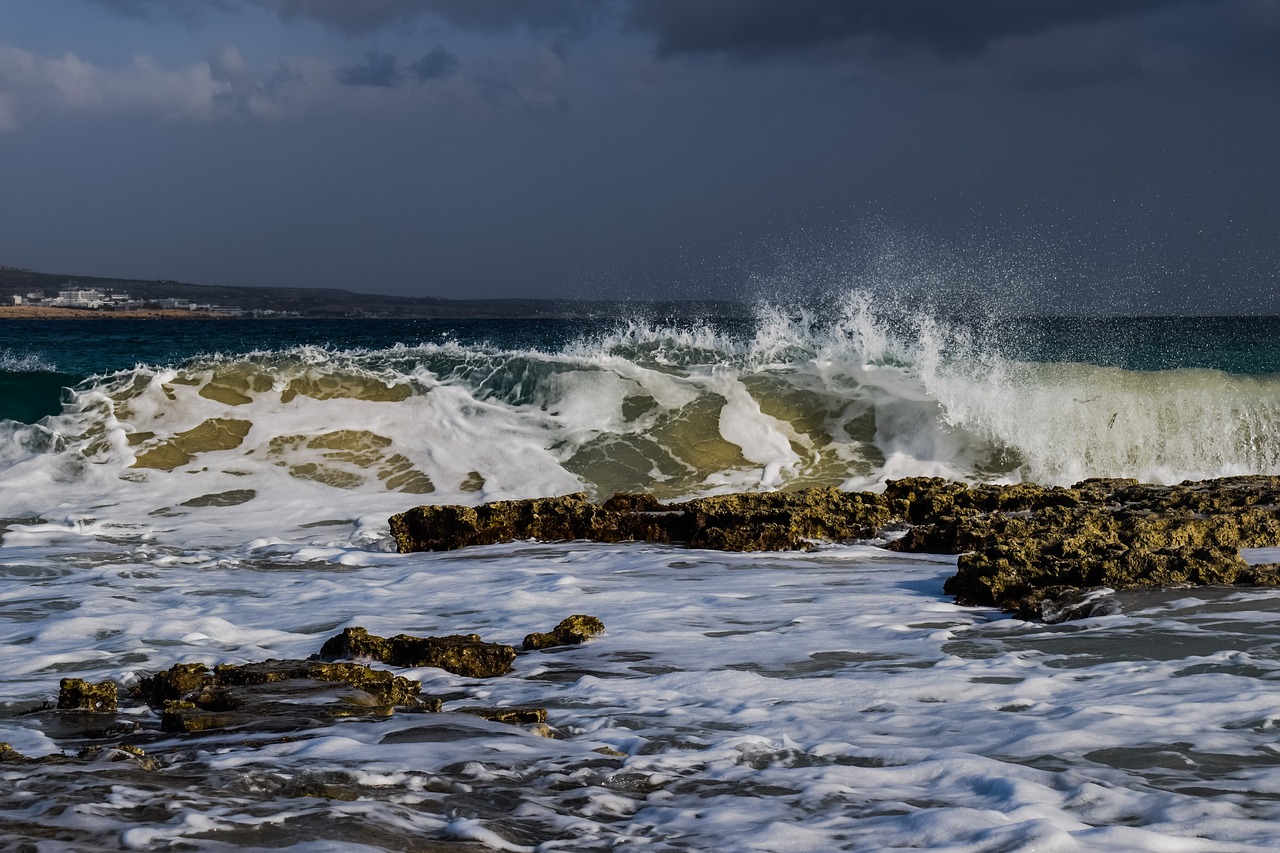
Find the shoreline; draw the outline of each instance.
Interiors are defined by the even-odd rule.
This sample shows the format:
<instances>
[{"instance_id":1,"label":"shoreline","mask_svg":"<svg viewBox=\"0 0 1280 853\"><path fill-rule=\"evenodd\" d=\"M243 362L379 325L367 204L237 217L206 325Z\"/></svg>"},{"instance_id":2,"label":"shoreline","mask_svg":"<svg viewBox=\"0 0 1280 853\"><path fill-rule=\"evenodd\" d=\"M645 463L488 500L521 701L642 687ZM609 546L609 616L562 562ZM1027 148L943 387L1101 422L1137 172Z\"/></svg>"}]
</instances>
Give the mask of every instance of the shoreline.
<instances>
[{"instance_id":1,"label":"shoreline","mask_svg":"<svg viewBox=\"0 0 1280 853\"><path fill-rule=\"evenodd\" d=\"M0 306L0 319L86 319L97 320L120 319L231 319L225 315L181 309L138 309L111 311L38 306Z\"/></svg>"}]
</instances>

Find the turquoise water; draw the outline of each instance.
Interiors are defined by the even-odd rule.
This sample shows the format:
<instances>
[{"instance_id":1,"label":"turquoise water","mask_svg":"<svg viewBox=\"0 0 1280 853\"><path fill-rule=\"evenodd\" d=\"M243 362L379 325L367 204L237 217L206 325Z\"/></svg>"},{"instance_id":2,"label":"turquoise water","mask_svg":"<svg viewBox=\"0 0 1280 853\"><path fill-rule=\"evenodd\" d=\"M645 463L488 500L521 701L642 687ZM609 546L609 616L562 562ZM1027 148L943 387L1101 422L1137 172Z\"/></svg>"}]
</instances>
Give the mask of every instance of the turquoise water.
<instances>
[{"instance_id":1,"label":"turquoise water","mask_svg":"<svg viewBox=\"0 0 1280 853\"><path fill-rule=\"evenodd\" d=\"M337 350L380 349L399 344L455 342L506 349L559 350L572 341L608 333L618 321L536 319L532 320L283 320L59 320L9 320L0 325L0 417L29 422L61 410L62 390L94 375L130 369L138 365L175 365L199 355L248 353L316 346ZM1075 362L1143 371L1202 368L1242 375L1280 374L1280 317L1131 317L1010 319L978 326L988 348L1007 357L1035 362ZM691 321L748 337L755 327L747 320L715 319Z\"/></svg>"},{"instance_id":2,"label":"turquoise water","mask_svg":"<svg viewBox=\"0 0 1280 853\"><path fill-rule=\"evenodd\" d=\"M314 346L343 350L384 348L400 343L453 340L510 347L557 348L583 331L581 322L548 320L524 321L454 321L160 320L20 320L9 320L0 326L0 417L29 422L60 411L63 391L91 376L131 369L138 365L171 366L201 355L250 353Z\"/></svg>"},{"instance_id":3,"label":"turquoise water","mask_svg":"<svg viewBox=\"0 0 1280 853\"><path fill-rule=\"evenodd\" d=\"M1087 476L1131 476L1163 482L1280 470L1280 318L950 318L883 310L869 297L853 294L839 312L811 313L761 307L755 319L378 321L8 321L0 327L0 420L19 447L56 447L72 461L104 450L86 437L106 433L142 452L112 450L125 468L191 456L177 445L205 445L202 435L230 416L276 453L295 431L299 400L312 400L310 431L352 433L364 400L399 401L396 423L361 440L390 448L377 458L407 459L406 442L420 456L411 476L420 488L447 492L460 487L491 464L489 446L527 442L537 471L499 491L506 496L575 487L598 493L649 489L674 496L730 487L873 486L887 478L914 474L1069 483ZM435 445L398 434L414 421L437 428ZM368 471L350 471L329 481L360 482ZM127 400L152 397L143 415ZM22 424L44 424L42 432L22 431Z\"/></svg>"}]
</instances>

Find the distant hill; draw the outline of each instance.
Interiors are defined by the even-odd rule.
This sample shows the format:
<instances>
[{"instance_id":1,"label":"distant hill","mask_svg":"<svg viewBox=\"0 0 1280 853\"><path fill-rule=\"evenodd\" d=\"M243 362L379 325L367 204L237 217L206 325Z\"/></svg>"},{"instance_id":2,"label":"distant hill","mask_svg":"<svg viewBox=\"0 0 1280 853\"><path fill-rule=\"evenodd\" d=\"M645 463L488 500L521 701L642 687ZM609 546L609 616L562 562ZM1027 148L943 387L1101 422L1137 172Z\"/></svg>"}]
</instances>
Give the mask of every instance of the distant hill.
<instances>
[{"instance_id":1,"label":"distant hill","mask_svg":"<svg viewBox=\"0 0 1280 853\"><path fill-rule=\"evenodd\" d=\"M587 301L532 299L491 299L459 300L375 295L336 289L323 289L203 285L167 280L144 280L46 273L0 265L0 300L8 304L11 296L40 291L51 297L64 288L76 287L128 293L132 298L152 303L162 299L183 299L195 303L237 308L247 311L270 311L312 318L475 319L609 317L628 307L649 313L703 316L737 316L747 312L742 304L728 301L623 303L614 301Z\"/></svg>"}]
</instances>

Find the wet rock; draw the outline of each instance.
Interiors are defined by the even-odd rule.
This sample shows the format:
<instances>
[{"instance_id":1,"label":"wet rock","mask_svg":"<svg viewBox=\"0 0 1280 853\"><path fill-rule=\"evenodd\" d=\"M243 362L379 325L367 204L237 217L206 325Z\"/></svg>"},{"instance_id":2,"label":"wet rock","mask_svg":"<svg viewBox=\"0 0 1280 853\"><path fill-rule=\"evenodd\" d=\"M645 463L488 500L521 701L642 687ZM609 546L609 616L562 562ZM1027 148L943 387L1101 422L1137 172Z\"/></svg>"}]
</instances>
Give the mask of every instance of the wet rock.
<instances>
[{"instance_id":1,"label":"wet rock","mask_svg":"<svg viewBox=\"0 0 1280 853\"><path fill-rule=\"evenodd\" d=\"M401 552L448 550L476 544L491 544L529 539L552 541L583 539L605 542L642 541L665 543L682 542L691 547L743 551L807 549L815 542L873 538L878 529L893 520L885 497L871 493L851 493L829 488L815 488L802 491L714 496L673 504L661 504L649 495L618 495L599 505L589 502L584 494L516 501L499 501L476 507L454 506L420 506L390 518L391 531Z\"/></svg>"},{"instance_id":2,"label":"wet rock","mask_svg":"<svg viewBox=\"0 0 1280 853\"><path fill-rule=\"evenodd\" d=\"M91 683L79 678L65 678L61 680L57 704L58 710L72 710L105 713L116 713L118 705L118 694L117 685L109 680L97 683Z\"/></svg>"},{"instance_id":3,"label":"wet rock","mask_svg":"<svg viewBox=\"0 0 1280 853\"><path fill-rule=\"evenodd\" d=\"M1090 589L1082 589L1066 586L1058 586L1037 590L1019 601L1018 616L1029 621L1041 621L1050 624L1091 617L1116 614L1120 610L1114 599L1114 590L1105 587Z\"/></svg>"},{"instance_id":4,"label":"wet rock","mask_svg":"<svg viewBox=\"0 0 1280 853\"><path fill-rule=\"evenodd\" d=\"M559 497L491 502L478 507L446 505L442 506L421 506L391 517L391 531L401 552L447 550L473 545L493 544L524 539L536 539L550 541L589 538L598 541L619 541L632 538L629 531L614 529L616 524L645 514L607 509L589 502L583 492Z\"/></svg>"},{"instance_id":5,"label":"wet rock","mask_svg":"<svg viewBox=\"0 0 1280 853\"><path fill-rule=\"evenodd\" d=\"M135 716L74 709L61 709L57 710L41 709L30 713L38 718L41 730L49 737L59 741L103 740L133 735L143 727Z\"/></svg>"},{"instance_id":6,"label":"wet rock","mask_svg":"<svg viewBox=\"0 0 1280 853\"><path fill-rule=\"evenodd\" d=\"M490 721L516 725L523 725L545 723L547 719L547 710L540 708L512 707L464 707L450 710L454 713L463 713L483 718Z\"/></svg>"},{"instance_id":7,"label":"wet rock","mask_svg":"<svg viewBox=\"0 0 1280 853\"><path fill-rule=\"evenodd\" d=\"M144 770L153 771L159 769L161 765L160 761L147 755L142 748L127 744L123 744L116 746L106 746L94 745L86 747L77 753L77 760L86 762L95 761L118 762L128 762Z\"/></svg>"},{"instance_id":8,"label":"wet rock","mask_svg":"<svg viewBox=\"0 0 1280 853\"><path fill-rule=\"evenodd\" d=\"M241 665L220 665L214 668L215 678L223 685L229 687L247 687L307 679L327 683L342 683L356 688L373 697L379 705L398 707L415 706L425 701L419 695L422 684L384 670L377 670L358 663L327 663L312 661L266 661Z\"/></svg>"},{"instance_id":9,"label":"wet rock","mask_svg":"<svg viewBox=\"0 0 1280 853\"><path fill-rule=\"evenodd\" d=\"M11 744L4 742L0 742L0 763L21 764L35 763L36 759L25 755L12 748Z\"/></svg>"},{"instance_id":10,"label":"wet rock","mask_svg":"<svg viewBox=\"0 0 1280 853\"><path fill-rule=\"evenodd\" d=\"M829 488L814 488L798 492L726 495L695 499L678 505L689 517L690 531L679 537L691 547L733 551L806 550L818 542L869 539L893 519L885 496L871 493L851 493Z\"/></svg>"},{"instance_id":11,"label":"wet rock","mask_svg":"<svg viewBox=\"0 0 1280 853\"><path fill-rule=\"evenodd\" d=\"M161 729L170 732L190 732L230 728L246 728L271 731L308 729L347 717L375 718L388 716L396 710L439 711L440 700L420 696L421 683L358 663L329 663L317 661L271 660L243 665L220 665L212 669L202 664L183 664L141 680L137 694L151 706L162 710Z\"/></svg>"},{"instance_id":12,"label":"wet rock","mask_svg":"<svg viewBox=\"0 0 1280 853\"><path fill-rule=\"evenodd\" d=\"M493 677L509 673L517 652L511 645L484 642L477 634L436 637L416 637L403 634L388 638L373 635L361 627L350 627L324 642L319 657L325 660L358 658L375 660L399 667L437 667L458 675L475 678Z\"/></svg>"},{"instance_id":13,"label":"wet rock","mask_svg":"<svg viewBox=\"0 0 1280 853\"><path fill-rule=\"evenodd\" d=\"M159 761L147 755L141 748L131 745L108 746L92 745L80 750L74 757L63 753L55 753L37 758L28 756L13 749L9 743L0 742L0 764L41 765L57 765L80 764L99 761L118 762L129 762L140 769L150 771L158 769L160 765Z\"/></svg>"},{"instance_id":14,"label":"wet rock","mask_svg":"<svg viewBox=\"0 0 1280 853\"><path fill-rule=\"evenodd\" d=\"M167 700L176 699L191 693L213 685L215 681L213 674L204 663L192 663L190 664L178 664L162 672L142 679L135 690L137 697L152 707L161 707Z\"/></svg>"},{"instance_id":15,"label":"wet rock","mask_svg":"<svg viewBox=\"0 0 1280 853\"><path fill-rule=\"evenodd\" d=\"M1280 477L1247 477L1164 486L1143 485L1131 480L1087 480L1067 490L1042 489L1043 497L1019 500L1020 510L995 512L991 498L958 498L979 512L932 520L928 533L905 537L897 545L902 551L943 544L959 556L956 573L943 587L961 603L995 606L1035 618L1069 618L1090 608L1059 607L1058 600L1098 586L1115 589L1234 584L1275 584L1276 572L1266 567L1249 567L1238 554L1241 548L1280 545ZM1001 487L984 486L970 491L993 493ZM1022 491L1031 496L1038 487L1022 486Z\"/></svg>"},{"instance_id":16,"label":"wet rock","mask_svg":"<svg viewBox=\"0 0 1280 853\"><path fill-rule=\"evenodd\" d=\"M1031 484L969 485L927 476L887 481L883 494L848 493L822 488L794 492L723 495L664 505L645 495L619 495L598 506L579 495L467 507L420 507L390 519L401 551L434 550L523 539L673 542L699 548L739 551L809 549L815 542L886 538L905 527L907 532L887 545L896 551L959 554L958 570L944 588L961 603L997 607L1026 614L1083 612L1055 601L1098 586L1116 589L1183 585L1280 583L1280 568L1249 566L1238 556L1241 548L1280 546L1280 477L1258 475L1160 486L1121 478L1085 480L1069 488Z\"/></svg>"},{"instance_id":17,"label":"wet rock","mask_svg":"<svg viewBox=\"0 0 1280 853\"><path fill-rule=\"evenodd\" d=\"M581 644L590 638L601 634L604 630L603 622L595 617L584 615L574 615L562 620L550 633L534 632L524 638L522 646L524 650L538 650L558 646Z\"/></svg>"}]
</instances>

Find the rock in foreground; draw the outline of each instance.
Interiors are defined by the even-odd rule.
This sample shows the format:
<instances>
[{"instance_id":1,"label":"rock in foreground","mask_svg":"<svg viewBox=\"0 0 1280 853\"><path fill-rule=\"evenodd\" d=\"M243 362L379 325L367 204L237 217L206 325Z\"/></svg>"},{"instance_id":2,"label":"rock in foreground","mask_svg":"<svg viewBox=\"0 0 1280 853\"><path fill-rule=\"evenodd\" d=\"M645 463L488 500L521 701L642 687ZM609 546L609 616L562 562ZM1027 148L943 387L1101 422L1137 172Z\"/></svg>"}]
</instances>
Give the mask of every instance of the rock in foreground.
<instances>
[{"instance_id":1,"label":"rock in foreground","mask_svg":"<svg viewBox=\"0 0 1280 853\"><path fill-rule=\"evenodd\" d=\"M458 675L475 678L495 677L510 672L516 655L515 649L511 645L484 642L478 634L420 637L401 634L388 638L370 634L363 627L350 627L325 642L320 650L320 658L327 660L358 658L374 660L400 667L437 667Z\"/></svg>"},{"instance_id":2,"label":"rock in foreground","mask_svg":"<svg viewBox=\"0 0 1280 853\"><path fill-rule=\"evenodd\" d=\"M581 614L568 617L560 622L551 632L534 632L525 637L522 644L524 650L529 651L561 646L581 644L590 638L603 633L604 625L598 618Z\"/></svg>"},{"instance_id":3,"label":"rock in foreground","mask_svg":"<svg viewBox=\"0 0 1280 853\"><path fill-rule=\"evenodd\" d=\"M439 711L439 699L419 697L420 683L384 670L375 670L361 664L292 660L270 660L242 665L220 665L211 669L203 664L180 664L142 680L138 686L138 697L162 712L161 729L170 732L190 732L230 728L249 728L263 730L304 730L342 717L386 717L396 710Z\"/></svg>"}]
</instances>

